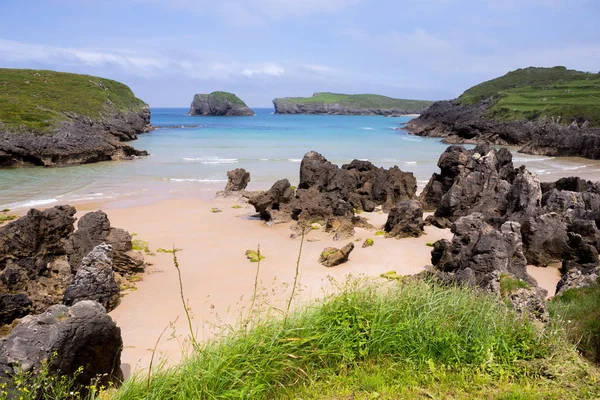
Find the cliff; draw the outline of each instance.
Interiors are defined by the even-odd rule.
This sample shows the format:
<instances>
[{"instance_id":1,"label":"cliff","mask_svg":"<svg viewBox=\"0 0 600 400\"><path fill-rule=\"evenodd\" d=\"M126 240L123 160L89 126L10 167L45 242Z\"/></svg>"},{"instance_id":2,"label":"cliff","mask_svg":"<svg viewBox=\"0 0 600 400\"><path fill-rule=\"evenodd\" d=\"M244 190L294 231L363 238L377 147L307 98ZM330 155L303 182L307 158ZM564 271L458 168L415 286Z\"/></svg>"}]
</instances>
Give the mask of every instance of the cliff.
<instances>
[{"instance_id":1,"label":"cliff","mask_svg":"<svg viewBox=\"0 0 600 400\"><path fill-rule=\"evenodd\" d=\"M148 154L123 143L137 138L137 134L150 131L150 111L148 105L134 96L130 88L123 84L112 80L91 76L42 70L0 69L0 166L38 165L43 166L60 166L128 158Z\"/></svg>"},{"instance_id":2,"label":"cliff","mask_svg":"<svg viewBox=\"0 0 600 400\"><path fill-rule=\"evenodd\" d=\"M189 115L212 116L252 116L256 114L238 97L234 94L226 92L217 91L209 94L196 94L190 107Z\"/></svg>"},{"instance_id":3,"label":"cliff","mask_svg":"<svg viewBox=\"0 0 600 400\"><path fill-rule=\"evenodd\" d=\"M488 142L496 144L518 146L523 153L553 156L579 156L600 160L600 75L568 70L563 67L548 68L529 68L513 71L504 76L472 87L455 100L436 102L419 117L410 121L405 128L411 133L422 136L442 137L446 143L479 143Z\"/></svg>"},{"instance_id":4,"label":"cliff","mask_svg":"<svg viewBox=\"0 0 600 400\"><path fill-rule=\"evenodd\" d=\"M369 94L348 95L324 92L325 93L316 93L311 97L306 98L298 97L277 98L273 100L276 114L322 114L345 115L373 115L396 116L423 112L433 103L429 101L397 99L379 95Z\"/></svg>"}]
</instances>

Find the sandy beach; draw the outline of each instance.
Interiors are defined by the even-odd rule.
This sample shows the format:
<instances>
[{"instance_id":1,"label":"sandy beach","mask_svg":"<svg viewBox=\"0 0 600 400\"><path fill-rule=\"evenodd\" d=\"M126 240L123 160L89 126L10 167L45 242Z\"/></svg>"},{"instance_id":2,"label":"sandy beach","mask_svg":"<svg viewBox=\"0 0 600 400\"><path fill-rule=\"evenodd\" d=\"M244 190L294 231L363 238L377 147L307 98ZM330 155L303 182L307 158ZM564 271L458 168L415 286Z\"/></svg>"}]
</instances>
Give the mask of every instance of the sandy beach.
<instances>
[{"instance_id":1,"label":"sandy beach","mask_svg":"<svg viewBox=\"0 0 600 400\"><path fill-rule=\"evenodd\" d=\"M290 238L291 230L288 224L270 226L251 216L255 213L252 207L229 200L177 199L133 207L110 204L85 204L78 207L78 217L91 210L102 209L109 215L112 226L121 227L137 234L136 238L147 241L154 252L160 247L169 249L175 246L181 250L178 254L186 300L193 314L193 327L199 340L208 338L217 330L213 327L237 323L247 310L253 294L257 263L250 263L245 256L245 250L260 248L265 257L260 266L259 301L273 307L283 308L291 290L301 238ZM451 231L428 226L425 234L419 238L391 239L375 236L375 232L357 228L355 238L334 242L323 230L313 230L306 235L300 265L299 286L301 290L294 304L321 297L332 290L330 279L343 283L350 276L376 276L394 269L400 275L416 274L430 263L431 248L425 244L444 238L452 239ZM181 302L177 271L173 265L172 255L165 253L145 257L150 266L137 284L137 290L127 292L119 306L110 314L121 328L125 345L122 357L122 364L125 375L148 368L156 342L163 331L167 328L157 348L157 357L169 363L178 361L190 332ZM356 246L347 263L333 268L327 268L318 263L319 254L327 246L340 247L356 239ZM560 276L557 269L529 267L529 271L551 295ZM387 215L375 213L363 213L376 228L384 224ZM362 242L369 237L376 241L373 247L361 248ZM212 212L212 208L219 208L220 212ZM238 203L242 208L231 208Z\"/></svg>"}]
</instances>

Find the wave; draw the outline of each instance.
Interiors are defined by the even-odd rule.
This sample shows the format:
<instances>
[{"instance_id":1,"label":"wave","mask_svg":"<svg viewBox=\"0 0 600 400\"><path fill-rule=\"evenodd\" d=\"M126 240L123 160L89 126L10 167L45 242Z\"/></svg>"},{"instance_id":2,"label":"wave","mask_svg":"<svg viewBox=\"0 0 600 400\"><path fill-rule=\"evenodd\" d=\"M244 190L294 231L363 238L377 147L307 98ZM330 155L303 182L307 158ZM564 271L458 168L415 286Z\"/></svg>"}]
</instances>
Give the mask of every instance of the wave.
<instances>
[{"instance_id":1,"label":"wave","mask_svg":"<svg viewBox=\"0 0 600 400\"><path fill-rule=\"evenodd\" d=\"M239 162L240 161L236 158L230 158L208 157L198 157L196 158L184 157L183 160L189 162L198 162L202 164L234 164Z\"/></svg>"},{"instance_id":2,"label":"wave","mask_svg":"<svg viewBox=\"0 0 600 400\"><path fill-rule=\"evenodd\" d=\"M269 159L267 158L263 158L259 159L259 161L269 161Z\"/></svg>"},{"instance_id":3,"label":"wave","mask_svg":"<svg viewBox=\"0 0 600 400\"><path fill-rule=\"evenodd\" d=\"M219 179L207 179L187 178L168 178L169 181L178 182L188 182L209 183L222 183L227 182L227 180Z\"/></svg>"},{"instance_id":4,"label":"wave","mask_svg":"<svg viewBox=\"0 0 600 400\"><path fill-rule=\"evenodd\" d=\"M363 130L367 130L371 131L369 130L374 130L374 128L370 127L361 127L363 128L359 128Z\"/></svg>"},{"instance_id":5,"label":"wave","mask_svg":"<svg viewBox=\"0 0 600 400\"><path fill-rule=\"evenodd\" d=\"M580 169L585 168L588 166L586 165L580 165L578 166L569 167L563 166L565 167L559 167L563 170L576 170Z\"/></svg>"},{"instance_id":6,"label":"wave","mask_svg":"<svg viewBox=\"0 0 600 400\"><path fill-rule=\"evenodd\" d=\"M536 158L522 157L513 157L513 162L521 163L524 162L535 162L552 160L555 158L553 157L540 157Z\"/></svg>"},{"instance_id":7,"label":"wave","mask_svg":"<svg viewBox=\"0 0 600 400\"><path fill-rule=\"evenodd\" d=\"M416 142L422 142L423 140L423 139L413 136L403 136L402 139L407 141Z\"/></svg>"},{"instance_id":8,"label":"wave","mask_svg":"<svg viewBox=\"0 0 600 400\"><path fill-rule=\"evenodd\" d=\"M14 209L27 208L31 208L39 206L47 205L52 204L58 202L58 199L54 198L50 199L46 199L30 200L19 202L12 203L5 206L3 206L3 208Z\"/></svg>"},{"instance_id":9,"label":"wave","mask_svg":"<svg viewBox=\"0 0 600 400\"><path fill-rule=\"evenodd\" d=\"M301 159L290 158L289 160L288 158L288 161L293 162L300 162L303 160Z\"/></svg>"},{"instance_id":10,"label":"wave","mask_svg":"<svg viewBox=\"0 0 600 400\"><path fill-rule=\"evenodd\" d=\"M409 165L413 165L417 164L417 161L405 161L402 163Z\"/></svg>"}]
</instances>

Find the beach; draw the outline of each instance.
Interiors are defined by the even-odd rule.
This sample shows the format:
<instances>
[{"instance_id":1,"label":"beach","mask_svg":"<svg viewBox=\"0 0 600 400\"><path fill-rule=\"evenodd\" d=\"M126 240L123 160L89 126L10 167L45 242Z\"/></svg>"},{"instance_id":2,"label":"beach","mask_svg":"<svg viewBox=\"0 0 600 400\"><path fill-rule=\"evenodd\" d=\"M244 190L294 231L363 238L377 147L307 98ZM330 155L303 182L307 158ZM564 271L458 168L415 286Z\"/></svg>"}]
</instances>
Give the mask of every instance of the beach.
<instances>
[{"instance_id":1,"label":"beach","mask_svg":"<svg viewBox=\"0 0 600 400\"><path fill-rule=\"evenodd\" d=\"M89 203L78 206L78 216L100 208L107 213L113 225L136 233L136 239L145 240L155 255L145 255L146 261L150 264L135 290L126 292L119 306L110 314L121 329L124 342L122 364L125 375L147 370L156 345L155 359L171 364L181 359L182 349L189 348L189 328L182 303L177 270L174 266L172 254L156 252L157 248L182 249L176 253L180 267L185 299L192 313L192 324L197 340L208 339L225 326L232 326L246 317L254 293L257 265L246 258L245 251L260 246L260 252L265 256L260 265L257 303L263 308L284 309L291 292L302 237L291 238L290 224L268 225L253 217L254 209L249 205L226 199L173 199L132 207L124 207L119 203ZM426 244L443 238L452 240L451 230L426 226L424 235L418 238L390 239L375 235L375 231L357 228L354 238L336 242L321 229L308 232L305 237L299 267L298 294L293 304L307 303L335 290L332 281L343 283L350 277L375 277L392 270L401 275L413 275L431 263L431 248ZM327 246L341 247L351 241L356 241L348 263L327 269L318 262L320 253ZM560 276L556 268L528 267L529 271L551 295ZM373 212L360 214L377 228L385 223L386 214ZM369 237L375 241L373 247L361 248L362 242Z\"/></svg>"}]
</instances>

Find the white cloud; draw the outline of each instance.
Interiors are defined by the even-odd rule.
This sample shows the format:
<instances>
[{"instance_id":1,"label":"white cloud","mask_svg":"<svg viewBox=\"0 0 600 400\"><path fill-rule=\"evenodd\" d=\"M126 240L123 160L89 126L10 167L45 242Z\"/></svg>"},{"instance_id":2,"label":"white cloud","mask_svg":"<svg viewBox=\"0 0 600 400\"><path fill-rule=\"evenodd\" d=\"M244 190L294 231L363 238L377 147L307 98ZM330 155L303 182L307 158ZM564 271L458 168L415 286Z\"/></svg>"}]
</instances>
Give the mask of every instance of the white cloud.
<instances>
[{"instance_id":1,"label":"white cloud","mask_svg":"<svg viewBox=\"0 0 600 400\"><path fill-rule=\"evenodd\" d=\"M247 68L243 69L242 74L248 77L251 77L257 75L265 75L277 77L282 76L285 72L284 68L279 65L275 64L270 64L257 68Z\"/></svg>"}]
</instances>

